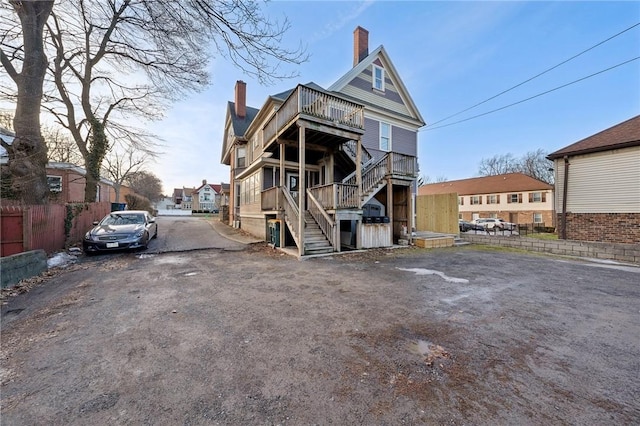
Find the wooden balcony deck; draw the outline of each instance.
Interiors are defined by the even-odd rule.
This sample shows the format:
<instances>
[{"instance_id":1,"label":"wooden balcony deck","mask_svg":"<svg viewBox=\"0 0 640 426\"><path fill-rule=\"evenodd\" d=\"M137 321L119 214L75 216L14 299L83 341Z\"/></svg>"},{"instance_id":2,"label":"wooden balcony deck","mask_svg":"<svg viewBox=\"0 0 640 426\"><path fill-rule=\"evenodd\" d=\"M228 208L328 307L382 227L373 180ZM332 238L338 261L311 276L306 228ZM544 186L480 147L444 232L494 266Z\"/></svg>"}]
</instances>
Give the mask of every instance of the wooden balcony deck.
<instances>
[{"instance_id":1,"label":"wooden balcony deck","mask_svg":"<svg viewBox=\"0 0 640 426\"><path fill-rule=\"evenodd\" d=\"M297 120L302 119L323 125L338 131L345 131L360 134L364 133L364 106L327 93L302 85L298 85L281 106L279 110L272 116L263 129L264 145L268 145Z\"/></svg>"}]
</instances>

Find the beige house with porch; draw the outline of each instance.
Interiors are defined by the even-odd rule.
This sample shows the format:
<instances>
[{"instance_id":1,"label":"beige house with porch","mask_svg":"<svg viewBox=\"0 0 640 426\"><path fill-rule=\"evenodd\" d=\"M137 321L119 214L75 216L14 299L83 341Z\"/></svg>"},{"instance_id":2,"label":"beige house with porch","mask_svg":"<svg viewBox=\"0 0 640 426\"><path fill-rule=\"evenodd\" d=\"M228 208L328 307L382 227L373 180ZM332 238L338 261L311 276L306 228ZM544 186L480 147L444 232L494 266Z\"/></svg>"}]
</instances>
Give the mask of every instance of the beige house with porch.
<instances>
[{"instance_id":1,"label":"beige house with porch","mask_svg":"<svg viewBox=\"0 0 640 426\"><path fill-rule=\"evenodd\" d=\"M235 101L228 104L221 162L230 166L229 223L281 246L296 247L299 256L338 251L351 248L389 247L411 228L412 199L417 173L417 131L425 123L382 45L369 54L367 31L359 26L354 32L354 61L352 69L326 89L314 83L300 84L290 90L270 96L260 109L246 106L246 84L238 80L235 90Z\"/></svg>"}]
</instances>

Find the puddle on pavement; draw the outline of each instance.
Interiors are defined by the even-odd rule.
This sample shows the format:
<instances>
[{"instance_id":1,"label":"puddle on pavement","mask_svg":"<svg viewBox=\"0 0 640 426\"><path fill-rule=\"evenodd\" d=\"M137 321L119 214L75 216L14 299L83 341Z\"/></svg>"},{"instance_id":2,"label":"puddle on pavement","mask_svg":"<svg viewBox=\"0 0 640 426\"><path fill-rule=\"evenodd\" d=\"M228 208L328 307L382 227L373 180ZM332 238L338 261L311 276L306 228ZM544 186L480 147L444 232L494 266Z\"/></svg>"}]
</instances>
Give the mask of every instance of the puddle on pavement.
<instances>
[{"instance_id":1,"label":"puddle on pavement","mask_svg":"<svg viewBox=\"0 0 640 426\"><path fill-rule=\"evenodd\" d=\"M189 273L184 273L184 276L194 276L198 274L197 272L187 272Z\"/></svg>"}]
</instances>

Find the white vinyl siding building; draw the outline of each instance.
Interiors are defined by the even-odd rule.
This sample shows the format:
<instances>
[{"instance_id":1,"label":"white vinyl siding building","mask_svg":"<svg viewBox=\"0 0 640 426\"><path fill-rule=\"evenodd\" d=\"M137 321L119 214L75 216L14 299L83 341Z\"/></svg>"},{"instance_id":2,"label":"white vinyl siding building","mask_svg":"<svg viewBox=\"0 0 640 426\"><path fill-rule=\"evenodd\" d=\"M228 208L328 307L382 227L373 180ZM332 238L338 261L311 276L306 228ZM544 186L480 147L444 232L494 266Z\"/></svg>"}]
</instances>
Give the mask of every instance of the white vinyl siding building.
<instances>
[{"instance_id":1,"label":"white vinyl siding building","mask_svg":"<svg viewBox=\"0 0 640 426\"><path fill-rule=\"evenodd\" d=\"M570 157L568 179L569 196L567 198L567 212L576 213L640 213L640 146L574 156ZM556 180L556 204L561 212L562 199L564 192L564 162L562 158L555 160Z\"/></svg>"}]
</instances>

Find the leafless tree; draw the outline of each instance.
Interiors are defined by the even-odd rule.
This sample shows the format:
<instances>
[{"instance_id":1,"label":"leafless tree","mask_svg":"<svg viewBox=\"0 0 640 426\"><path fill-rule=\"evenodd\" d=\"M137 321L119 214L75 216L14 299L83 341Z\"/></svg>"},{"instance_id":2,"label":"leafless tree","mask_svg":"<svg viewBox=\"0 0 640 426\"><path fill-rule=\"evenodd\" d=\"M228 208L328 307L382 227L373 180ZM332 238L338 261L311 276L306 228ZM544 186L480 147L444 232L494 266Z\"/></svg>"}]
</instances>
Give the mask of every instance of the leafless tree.
<instances>
[{"instance_id":1,"label":"leafless tree","mask_svg":"<svg viewBox=\"0 0 640 426\"><path fill-rule=\"evenodd\" d=\"M511 153L496 155L494 157L482 159L479 166L478 174L481 176L488 176L518 172L548 183L553 184L554 180L554 175L551 169L552 163L546 159L547 153L541 149L528 152L519 158L514 157Z\"/></svg>"},{"instance_id":2,"label":"leafless tree","mask_svg":"<svg viewBox=\"0 0 640 426\"><path fill-rule=\"evenodd\" d=\"M43 40L44 27L53 7L53 0L39 1L29 1L9 0L7 5L4 1L0 6L0 62L16 89L10 91L16 102L13 127L16 134L11 146L1 139L0 142L7 151L9 157L8 168L11 177L13 193L26 204L42 204L48 201L49 190L46 177L47 152L40 128L40 111L43 93L43 85L48 63ZM3 84L2 92L9 92L4 88L10 86ZM19 24L15 19L16 14L19 19Z\"/></svg>"},{"instance_id":3,"label":"leafless tree","mask_svg":"<svg viewBox=\"0 0 640 426\"><path fill-rule=\"evenodd\" d=\"M445 182L448 180L446 176L442 175L438 176L435 180L435 182L433 181L432 180L430 176L426 175L420 175L417 181L418 187L428 184L433 183L440 183Z\"/></svg>"},{"instance_id":4,"label":"leafless tree","mask_svg":"<svg viewBox=\"0 0 640 426\"><path fill-rule=\"evenodd\" d=\"M494 157L482 159L479 166L479 175L484 176L489 176L510 173L517 172L519 171L518 160L510 153L506 154L496 155Z\"/></svg>"},{"instance_id":5,"label":"leafless tree","mask_svg":"<svg viewBox=\"0 0 640 426\"><path fill-rule=\"evenodd\" d=\"M151 172L143 171L139 171L134 173L130 173L126 180L130 188L138 194L147 198L152 201L159 201L162 197L162 184L159 178Z\"/></svg>"},{"instance_id":6,"label":"leafless tree","mask_svg":"<svg viewBox=\"0 0 640 426\"><path fill-rule=\"evenodd\" d=\"M548 152L547 152L542 149L536 149L538 150L528 152L521 158L520 163L521 172L536 179L546 182L550 184L554 184L553 162L547 159Z\"/></svg>"},{"instance_id":7,"label":"leafless tree","mask_svg":"<svg viewBox=\"0 0 640 426\"><path fill-rule=\"evenodd\" d=\"M157 138L132 126L132 119L158 119L170 103L204 87L209 83L208 63L214 53L230 60L244 71L264 83L296 75L282 71L282 64L298 64L308 59L302 48L286 49L282 39L289 26L288 22L272 21L265 17L258 2L237 0L104 0L97 2L82 0L61 0L56 3L47 25L46 39L51 52L50 89L45 92L45 108L52 113L59 124L68 129L82 156L87 174L85 201L94 201L102 163L114 140L147 152L154 151Z\"/></svg>"},{"instance_id":8,"label":"leafless tree","mask_svg":"<svg viewBox=\"0 0 640 426\"><path fill-rule=\"evenodd\" d=\"M55 162L61 162L73 164L79 166L83 164L83 159L79 151L77 146L66 131L56 126L43 126L42 133L44 139L47 146L48 160Z\"/></svg>"},{"instance_id":9,"label":"leafless tree","mask_svg":"<svg viewBox=\"0 0 640 426\"><path fill-rule=\"evenodd\" d=\"M146 161L145 155L131 146L120 149L114 149L106 156L103 166L105 176L114 182L115 200L116 204L120 202L120 193L121 187L128 178L133 174L140 171Z\"/></svg>"}]
</instances>

